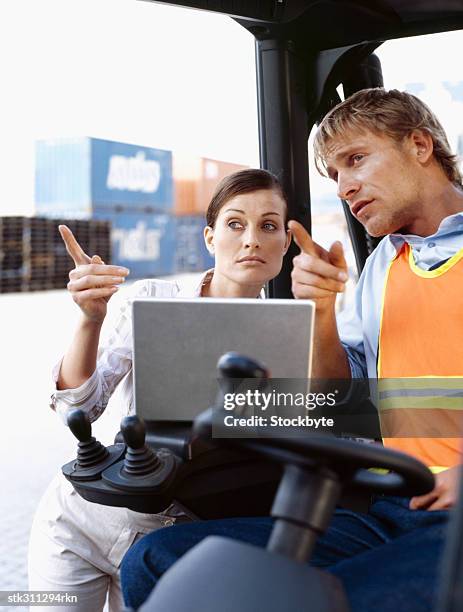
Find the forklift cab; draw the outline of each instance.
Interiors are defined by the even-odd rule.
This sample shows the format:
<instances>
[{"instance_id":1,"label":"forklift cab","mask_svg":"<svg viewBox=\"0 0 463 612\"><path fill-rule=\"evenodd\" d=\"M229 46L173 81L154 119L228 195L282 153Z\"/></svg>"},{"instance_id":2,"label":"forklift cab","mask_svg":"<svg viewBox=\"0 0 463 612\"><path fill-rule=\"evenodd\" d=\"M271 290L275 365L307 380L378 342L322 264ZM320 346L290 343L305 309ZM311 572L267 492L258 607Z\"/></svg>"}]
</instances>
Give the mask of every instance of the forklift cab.
<instances>
[{"instance_id":1,"label":"forklift cab","mask_svg":"<svg viewBox=\"0 0 463 612\"><path fill-rule=\"evenodd\" d=\"M385 40L463 29L463 1L442 0L438 3L427 0L375 0L368 2L361 0L197 0L179 1L147 0L228 15L255 36L260 157L261 166L279 176L289 201L289 215L311 231L311 204L308 165L308 141L311 130L340 99L364 88L383 86L380 61L374 52ZM418 464L386 454L368 457L341 441L339 446L328 441L321 449L311 440L288 443L210 445L211 417L205 414L194 425L174 422L163 426L148 423L147 440L157 459L168 467L157 484L142 482L135 493L111 472L96 485L90 470L76 475L75 464L65 466L64 471L80 494L90 501L125 506L144 512L159 512L174 497L203 519L239 515L245 499L247 514L266 514L275 503L290 519L294 511L288 501L302 483L310 454L315 452L317 457L331 457L331 469L343 455L349 456L357 467L380 466L396 469L399 476L381 480L361 475L357 485L373 490L425 492L433 484ZM439 612L463 610L463 551L462 542L463 499L455 510L445 561L446 569ZM346 203L342 202L359 274L377 243L351 215ZM299 252L293 243L285 257L281 273L269 285L269 298L291 298L291 260ZM137 430L138 424L127 422L124 437L132 449L144 452L144 433ZM258 366L240 363L221 363L229 372L236 367L242 373L257 372ZM74 429L82 444L90 440L86 426L78 417ZM338 499L338 491L326 494L326 509L333 508ZM284 528L272 544L278 549L289 534ZM275 570L269 564L262 586ZM114 450L114 461L120 460L124 449ZM161 605L158 600L156 610L169 610L169 603ZM341 475L355 480L355 469ZM307 490L315 486L312 480Z\"/></svg>"}]
</instances>

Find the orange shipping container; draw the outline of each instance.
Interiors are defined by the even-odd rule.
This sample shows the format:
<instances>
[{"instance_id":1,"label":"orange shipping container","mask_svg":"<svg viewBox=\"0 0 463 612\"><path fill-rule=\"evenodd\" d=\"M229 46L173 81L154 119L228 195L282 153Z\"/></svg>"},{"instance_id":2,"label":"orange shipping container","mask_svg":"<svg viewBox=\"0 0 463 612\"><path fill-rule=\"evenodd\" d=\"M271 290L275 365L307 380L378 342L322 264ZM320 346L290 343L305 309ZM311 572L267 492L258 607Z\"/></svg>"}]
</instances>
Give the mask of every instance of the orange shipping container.
<instances>
[{"instance_id":1,"label":"orange shipping container","mask_svg":"<svg viewBox=\"0 0 463 612\"><path fill-rule=\"evenodd\" d=\"M247 167L243 165L173 153L174 202L174 214L178 216L204 214L217 185L225 176Z\"/></svg>"},{"instance_id":2,"label":"orange shipping container","mask_svg":"<svg viewBox=\"0 0 463 612\"><path fill-rule=\"evenodd\" d=\"M218 183L227 176L233 173L246 168L246 166L220 161L205 158L201 158L201 180L198 189L198 202L199 210L206 211L213 194Z\"/></svg>"}]
</instances>

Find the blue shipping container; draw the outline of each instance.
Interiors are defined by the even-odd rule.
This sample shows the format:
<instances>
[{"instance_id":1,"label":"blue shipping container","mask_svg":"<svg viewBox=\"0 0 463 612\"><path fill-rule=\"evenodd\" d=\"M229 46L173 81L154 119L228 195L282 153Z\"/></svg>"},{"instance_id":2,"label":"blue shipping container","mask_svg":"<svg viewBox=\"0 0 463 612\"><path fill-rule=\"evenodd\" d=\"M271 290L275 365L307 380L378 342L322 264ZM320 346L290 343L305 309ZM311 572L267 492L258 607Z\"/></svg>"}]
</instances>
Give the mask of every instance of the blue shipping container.
<instances>
[{"instance_id":1,"label":"blue shipping container","mask_svg":"<svg viewBox=\"0 0 463 612\"><path fill-rule=\"evenodd\" d=\"M182 216L175 218L176 224L175 241L176 245L175 252L175 272L192 272L203 271L208 269L214 267L214 259L209 253L206 248L203 236L203 230L206 224L204 216Z\"/></svg>"},{"instance_id":2,"label":"blue shipping container","mask_svg":"<svg viewBox=\"0 0 463 612\"><path fill-rule=\"evenodd\" d=\"M47 216L61 216L77 218L91 218L95 208L121 206L135 209L150 208L161 211L171 211L173 203L172 153L168 151L123 143L89 138L37 141L36 148L35 198L37 212Z\"/></svg>"},{"instance_id":3,"label":"blue shipping container","mask_svg":"<svg viewBox=\"0 0 463 612\"><path fill-rule=\"evenodd\" d=\"M36 141L35 195L36 209L38 214L45 216L87 219L91 217L91 187L90 176L91 154L90 139L71 139L40 141Z\"/></svg>"},{"instance_id":4,"label":"blue shipping container","mask_svg":"<svg viewBox=\"0 0 463 612\"><path fill-rule=\"evenodd\" d=\"M99 206L119 204L126 205L150 206L165 210L171 210L173 203L172 152L168 151L109 141L92 139L92 163L91 167L92 201Z\"/></svg>"},{"instance_id":5,"label":"blue shipping container","mask_svg":"<svg viewBox=\"0 0 463 612\"><path fill-rule=\"evenodd\" d=\"M130 268L130 278L149 278L173 274L174 270L175 246L175 219L169 214L118 212L109 209L99 208L94 211L94 219L109 220L112 225L111 233L112 263Z\"/></svg>"}]
</instances>

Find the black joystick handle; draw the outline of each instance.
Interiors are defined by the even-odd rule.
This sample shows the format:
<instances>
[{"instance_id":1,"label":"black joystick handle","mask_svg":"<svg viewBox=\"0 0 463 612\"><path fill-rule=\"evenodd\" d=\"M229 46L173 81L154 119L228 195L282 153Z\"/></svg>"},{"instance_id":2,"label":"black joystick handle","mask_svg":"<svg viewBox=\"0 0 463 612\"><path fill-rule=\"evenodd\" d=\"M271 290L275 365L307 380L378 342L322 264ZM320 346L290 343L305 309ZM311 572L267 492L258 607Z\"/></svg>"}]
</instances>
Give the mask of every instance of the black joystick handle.
<instances>
[{"instance_id":1,"label":"black joystick handle","mask_svg":"<svg viewBox=\"0 0 463 612\"><path fill-rule=\"evenodd\" d=\"M220 391L216 402L220 405L222 400L222 395L234 392L238 380L249 379L254 379L259 380L258 388L265 387L269 377L269 373L268 369L257 361L251 358L236 352L227 352L219 358L217 366L220 383Z\"/></svg>"},{"instance_id":2,"label":"black joystick handle","mask_svg":"<svg viewBox=\"0 0 463 612\"><path fill-rule=\"evenodd\" d=\"M126 474L134 476L145 476L152 473L160 467L160 460L155 454L145 443L146 428L143 419L137 416L128 416L123 419L121 423L121 431L125 442L127 446L127 450L122 471Z\"/></svg>"},{"instance_id":3,"label":"black joystick handle","mask_svg":"<svg viewBox=\"0 0 463 612\"><path fill-rule=\"evenodd\" d=\"M68 414L67 423L74 436L79 440L77 454L77 459L65 464L62 468L63 473L67 478L73 482L88 481L98 479L103 471L117 461L123 456L125 449L124 445L120 444L108 447L104 446L91 435L91 424L87 414L79 409L75 409Z\"/></svg>"},{"instance_id":4,"label":"black joystick handle","mask_svg":"<svg viewBox=\"0 0 463 612\"><path fill-rule=\"evenodd\" d=\"M75 409L69 413L67 419L67 423L70 429L76 438L81 442L90 442L92 438L91 431L91 425L90 421L88 417L83 411L79 409Z\"/></svg>"},{"instance_id":5,"label":"black joystick handle","mask_svg":"<svg viewBox=\"0 0 463 612\"><path fill-rule=\"evenodd\" d=\"M121 432L127 448L124 461L113 465L102 474L102 480L112 488L130 493L131 503L135 503L144 508L151 497L156 498L161 505L155 506L159 508L164 502L166 507L171 503L171 499L168 495L162 503L163 496L173 482L179 463L172 452L161 448L154 451L145 442L146 430L144 420L137 416L127 416L121 420ZM146 512L142 508L140 512Z\"/></svg>"},{"instance_id":6,"label":"black joystick handle","mask_svg":"<svg viewBox=\"0 0 463 612\"><path fill-rule=\"evenodd\" d=\"M121 422L121 432L128 447L132 449L140 449L144 447L145 443L146 430L144 422L140 417L134 416L126 416Z\"/></svg>"},{"instance_id":7,"label":"black joystick handle","mask_svg":"<svg viewBox=\"0 0 463 612\"><path fill-rule=\"evenodd\" d=\"M108 449L104 446L91 435L91 425L87 414L78 408L69 413L67 420L68 425L74 435L79 441L78 446L76 468L78 470L87 470L108 461L109 453Z\"/></svg>"},{"instance_id":8,"label":"black joystick handle","mask_svg":"<svg viewBox=\"0 0 463 612\"><path fill-rule=\"evenodd\" d=\"M266 379L269 377L269 373L268 369L257 361L239 353L235 352L228 352L220 357L218 361L217 366L220 375L225 378L261 378Z\"/></svg>"}]
</instances>

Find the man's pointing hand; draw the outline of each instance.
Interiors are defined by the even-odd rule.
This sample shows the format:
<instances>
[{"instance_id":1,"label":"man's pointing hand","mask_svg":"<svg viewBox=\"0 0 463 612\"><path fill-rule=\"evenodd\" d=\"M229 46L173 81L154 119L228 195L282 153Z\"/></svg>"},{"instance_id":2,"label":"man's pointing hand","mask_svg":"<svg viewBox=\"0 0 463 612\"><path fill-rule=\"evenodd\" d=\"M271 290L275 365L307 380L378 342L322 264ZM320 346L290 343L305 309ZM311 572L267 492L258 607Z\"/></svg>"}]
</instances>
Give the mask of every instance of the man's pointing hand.
<instances>
[{"instance_id":1,"label":"man's pointing hand","mask_svg":"<svg viewBox=\"0 0 463 612\"><path fill-rule=\"evenodd\" d=\"M347 267L341 242L334 242L328 251L313 241L306 229L299 223L293 220L287 223L296 244L302 252L293 259L292 284L292 291L295 297L301 299L311 299L315 301L318 312L334 308L337 293L344 292L345 284L348 279Z\"/></svg>"}]
</instances>

